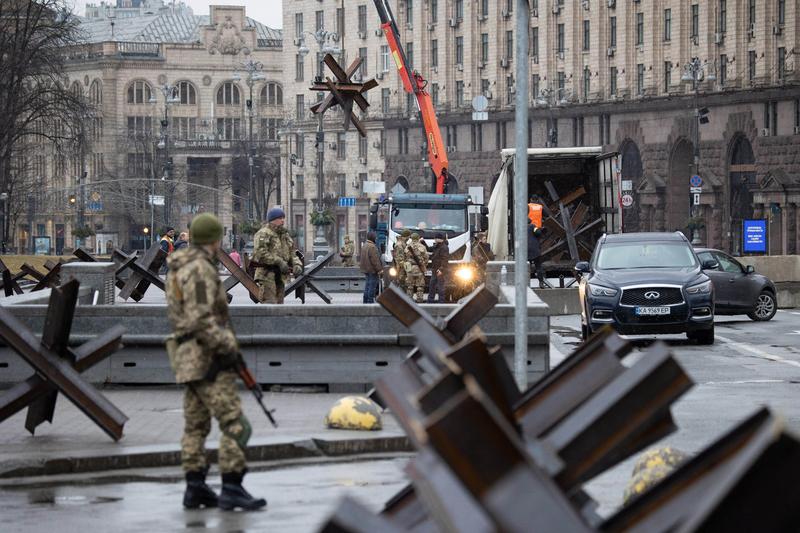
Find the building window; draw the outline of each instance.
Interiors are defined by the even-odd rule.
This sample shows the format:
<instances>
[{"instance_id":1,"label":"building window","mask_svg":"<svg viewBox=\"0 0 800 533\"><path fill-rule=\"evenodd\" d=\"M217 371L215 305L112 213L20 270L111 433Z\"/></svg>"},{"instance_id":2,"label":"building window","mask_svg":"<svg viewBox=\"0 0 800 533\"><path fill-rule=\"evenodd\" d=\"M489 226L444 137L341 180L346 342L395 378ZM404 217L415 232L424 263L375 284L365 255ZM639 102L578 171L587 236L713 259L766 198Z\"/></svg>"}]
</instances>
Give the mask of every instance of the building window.
<instances>
[{"instance_id":1,"label":"building window","mask_svg":"<svg viewBox=\"0 0 800 533\"><path fill-rule=\"evenodd\" d=\"M347 196L346 185L346 175L343 173L337 173L336 177L338 197L343 197ZM339 220L340 228L343 226L343 221Z\"/></svg>"},{"instance_id":2,"label":"building window","mask_svg":"<svg viewBox=\"0 0 800 533\"><path fill-rule=\"evenodd\" d=\"M583 95L584 101L588 99L590 93L591 87L591 71L589 67L585 66L583 70Z\"/></svg>"},{"instance_id":3,"label":"building window","mask_svg":"<svg viewBox=\"0 0 800 533\"><path fill-rule=\"evenodd\" d=\"M539 96L540 92L540 74L533 74L531 82L531 95L534 100Z\"/></svg>"},{"instance_id":4,"label":"building window","mask_svg":"<svg viewBox=\"0 0 800 533\"><path fill-rule=\"evenodd\" d=\"M800 128L800 99L798 99L794 101L794 127L796 128Z\"/></svg>"},{"instance_id":5,"label":"building window","mask_svg":"<svg viewBox=\"0 0 800 533\"><path fill-rule=\"evenodd\" d=\"M407 42L405 50L406 54L406 58L409 65L413 67L414 61L414 49L413 42ZM365 54L366 57L366 48L364 48Z\"/></svg>"},{"instance_id":6,"label":"building window","mask_svg":"<svg viewBox=\"0 0 800 533\"><path fill-rule=\"evenodd\" d=\"M513 76L506 76L506 97L507 95L506 101L507 105L514 105L514 81Z\"/></svg>"},{"instance_id":7,"label":"building window","mask_svg":"<svg viewBox=\"0 0 800 533\"><path fill-rule=\"evenodd\" d=\"M490 87L490 83L488 79L481 79L481 94L485 96L489 95Z\"/></svg>"},{"instance_id":8,"label":"building window","mask_svg":"<svg viewBox=\"0 0 800 533\"><path fill-rule=\"evenodd\" d=\"M298 158L303 159L304 157L304 136L301 134L295 134L295 152Z\"/></svg>"},{"instance_id":9,"label":"building window","mask_svg":"<svg viewBox=\"0 0 800 533\"><path fill-rule=\"evenodd\" d=\"M296 96L296 120L300 121L304 120L305 116L305 110L304 95L300 94Z\"/></svg>"},{"instance_id":10,"label":"building window","mask_svg":"<svg viewBox=\"0 0 800 533\"><path fill-rule=\"evenodd\" d=\"M358 51L358 55L362 60L358 70L359 75L363 78L367 76L367 47L360 47Z\"/></svg>"},{"instance_id":11,"label":"building window","mask_svg":"<svg viewBox=\"0 0 800 533\"><path fill-rule=\"evenodd\" d=\"M785 7L785 0L777 0L777 21L780 26L785 25L786 16L785 13L786 12Z\"/></svg>"},{"instance_id":12,"label":"building window","mask_svg":"<svg viewBox=\"0 0 800 533\"><path fill-rule=\"evenodd\" d=\"M750 82L753 82L756 76L756 60L757 58L756 53L757 52L752 50L748 52L748 78Z\"/></svg>"},{"instance_id":13,"label":"building window","mask_svg":"<svg viewBox=\"0 0 800 533\"><path fill-rule=\"evenodd\" d=\"M618 17L614 16L609 18L609 47L616 48L617 44L617 18Z\"/></svg>"},{"instance_id":14,"label":"building window","mask_svg":"<svg viewBox=\"0 0 800 533\"><path fill-rule=\"evenodd\" d=\"M670 88L671 84L671 80L672 62L667 60L664 64L664 73L663 75L664 89L663 89L665 93L669 93Z\"/></svg>"},{"instance_id":15,"label":"building window","mask_svg":"<svg viewBox=\"0 0 800 533\"><path fill-rule=\"evenodd\" d=\"M691 4L691 37L696 40L699 36L699 4Z\"/></svg>"},{"instance_id":16,"label":"building window","mask_svg":"<svg viewBox=\"0 0 800 533\"><path fill-rule=\"evenodd\" d=\"M136 81L129 85L127 92L127 104L148 104L152 97L152 91L149 83L142 81Z\"/></svg>"},{"instance_id":17,"label":"building window","mask_svg":"<svg viewBox=\"0 0 800 533\"><path fill-rule=\"evenodd\" d=\"M557 88L558 92L556 96L559 100L564 97L566 78L565 72L559 71L557 74Z\"/></svg>"},{"instance_id":18,"label":"building window","mask_svg":"<svg viewBox=\"0 0 800 533\"><path fill-rule=\"evenodd\" d=\"M539 56L539 27L533 27L531 33L531 54L534 58Z\"/></svg>"},{"instance_id":19,"label":"building window","mask_svg":"<svg viewBox=\"0 0 800 533\"><path fill-rule=\"evenodd\" d=\"M481 33L481 48L480 57L481 62L486 63L488 62L489 52L489 37L488 33Z\"/></svg>"},{"instance_id":20,"label":"building window","mask_svg":"<svg viewBox=\"0 0 800 533\"><path fill-rule=\"evenodd\" d=\"M128 135L131 137L142 137L149 136L152 132L152 118L143 116L127 116L127 125Z\"/></svg>"},{"instance_id":21,"label":"building window","mask_svg":"<svg viewBox=\"0 0 800 533\"><path fill-rule=\"evenodd\" d=\"M303 12L298 12L300 13L295 13L295 33L298 38L301 38L304 31L303 22Z\"/></svg>"},{"instance_id":22,"label":"building window","mask_svg":"<svg viewBox=\"0 0 800 533\"><path fill-rule=\"evenodd\" d=\"M644 86L645 68L644 64L637 64L637 94L640 96L644 94Z\"/></svg>"},{"instance_id":23,"label":"building window","mask_svg":"<svg viewBox=\"0 0 800 533\"><path fill-rule=\"evenodd\" d=\"M664 9L664 31L663 40L667 42L671 40L671 21L672 23L671 9Z\"/></svg>"},{"instance_id":24,"label":"building window","mask_svg":"<svg viewBox=\"0 0 800 533\"><path fill-rule=\"evenodd\" d=\"M513 59L514 53L514 43L513 30L507 30L506 33L506 58L509 60Z\"/></svg>"},{"instance_id":25,"label":"building window","mask_svg":"<svg viewBox=\"0 0 800 533\"><path fill-rule=\"evenodd\" d=\"M455 8L454 10L456 19L459 22L463 21L464 13L464 4L463 0L455 0Z\"/></svg>"},{"instance_id":26,"label":"building window","mask_svg":"<svg viewBox=\"0 0 800 533\"><path fill-rule=\"evenodd\" d=\"M786 70L786 47L779 47L777 51L777 70L778 80L781 82L785 82Z\"/></svg>"},{"instance_id":27,"label":"building window","mask_svg":"<svg viewBox=\"0 0 800 533\"><path fill-rule=\"evenodd\" d=\"M367 29L367 5L358 5L358 32L362 33L366 33Z\"/></svg>"},{"instance_id":28,"label":"building window","mask_svg":"<svg viewBox=\"0 0 800 533\"><path fill-rule=\"evenodd\" d=\"M723 54L720 57L720 64L718 81L721 87L726 84L727 76L727 65L728 61L727 59L727 55Z\"/></svg>"},{"instance_id":29,"label":"building window","mask_svg":"<svg viewBox=\"0 0 800 533\"><path fill-rule=\"evenodd\" d=\"M405 8L406 22L411 25L413 18L413 0L406 0L406 10Z\"/></svg>"},{"instance_id":30,"label":"building window","mask_svg":"<svg viewBox=\"0 0 800 533\"><path fill-rule=\"evenodd\" d=\"M380 129L379 134L380 156L383 158L386 154L385 129Z\"/></svg>"},{"instance_id":31,"label":"building window","mask_svg":"<svg viewBox=\"0 0 800 533\"><path fill-rule=\"evenodd\" d=\"M719 0L719 10L718 31L721 33L725 33L727 29L727 0Z\"/></svg>"},{"instance_id":32,"label":"building window","mask_svg":"<svg viewBox=\"0 0 800 533\"><path fill-rule=\"evenodd\" d=\"M389 113L390 107L390 89L386 88L381 88L381 110L383 114Z\"/></svg>"},{"instance_id":33,"label":"building window","mask_svg":"<svg viewBox=\"0 0 800 533\"><path fill-rule=\"evenodd\" d=\"M296 68L295 81L304 81L304 56L301 54L296 54L296 58L295 65Z\"/></svg>"},{"instance_id":34,"label":"building window","mask_svg":"<svg viewBox=\"0 0 800 533\"><path fill-rule=\"evenodd\" d=\"M406 93L406 114L410 116L414 113L416 104L416 100L414 95L410 93Z\"/></svg>"},{"instance_id":35,"label":"building window","mask_svg":"<svg viewBox=\"0 0 800 533\"><path fill-rule=\"evenodd\" d=\"M217 92L217 96L216 101L217 105L241 105L239 88L232 82L226 82L221 85Z\"/></svg>"},{"instance_id":36,"label":"building window","mask_svg":"<svg viewBox=\"0 0 800 533\"><path fill-rule=\"evenodd\" d=\"M580 116L573 119L573 146L584 146L584 117Z\"/></svg>"},{"instance_id":37,"label":"building window","mask_svg":"<svg viewBox=\"0 0 800 533\"><path fill-rule=\"evenodd\" d=\"M241 119L227 117L225 118L217 118L216 122L217 138L221 140L237 140L242 138L241 133Z\"/></svg>"},{"instance_id":38,"label":"building window","mask_svg":"<svg viewBox=\"0 0 800 533\"><path fill-rule=\"evenodd\" d=\"M617 96L617 80L618 74L617 67L610 67L609 72L609 96Z\"/></svg>"},{"instance_id":39,"label":"building window","mask_svg":"<svg viewBox=\"0 0 800 533\"><path fill-rule=\"evenodd\" d=\"M277 140L277 131L280 124L280 119L274 118L261 118L260 136L261 140Z\"/></svg>"},{"instance_id":40,"label":"building window","mask_svg":"<svg viewBox=\"0 0 800 533\"><path fill-rule=\"evenodd\" d=\"M367 156L367 138L359 135L358 138L359 143L358 144L358 148L359 158L365 159Z\"/></svg>"},{"instance_id":41,"label":"building window","mask_svg":"<svg viewBox=\"0 0 800 533\"><path fill-rule=\"evenodd\" d=\"M438 22L438 1L436 0L430 0L430 21L434 24Z\"/></svg>"},{"instance_id":42,"label":"building window","mask_svg":"<svg viewBox=\"0 0 800 533\"><path fill-rule=\"evenodd\" d=\"M583 45L582 47L583 51L590 51L590 20L583 20Z\"/></svg>"},{"instance_id":43,"label":"building window","mask_svg":"<svg viewBox=\"0 0 800 533\"><path fill-rule=\"evenodd\" d=\"M474 152L479 152L483 151L482 136L482 123L471 124L471 150Z\"/></svg>"},{"instance_id":44,"label":"building window","mask_svg":"<svg viewBox=\"0 0 800 533\"><path fill-rule=\"evenodd\" d=\"M173 129L173 135L180 139L192 139L196 138L196 118L176 117L172 119Z\"/></svg>"},{"instance_id":45,"label":"building window","mask_svg":"<svg viewBox=\"0 0 800 533\"><path fill-rule=\"evenodd\" d=\"M324 29L324 11L322 10L318 10L316 11L315 12L315 30L318 31Z\"/></svg>"},{"instance_id":46,"label":"building window","mask_svg":"<svg viewBox=\"0 0 800 533\"><path fill-rule=\"evenodd\" d=\"M557 24L556 45L556 49L558 54L563 54L565 50L565 24Z\"/></svg>"},{"instance_id":47,"label":"building window","mask_svg":"<svg viewBox=\"0 0 800 533\"><path fill-rule=\"evenodd\" d=\"M344 22L344 18L345 12L343 7L338 7L340 8L336 8L336 17L335 32L339 35L343 35L345 26Z\"/></svg>"},{"instance_id":48,"label":"building window","mask_svg":"<svg viewBox=\"0 0 800 533\"><path fill-rule=\"evenodd\" d=\"M268 106L283 106L283 92L280 84L273 82L269 82L261 89L261 105Z\"/></svg>"},{"instance_id":49,"label":"building window","mask_svg":"<svg viewBox=\"0 0 800 533\"><path fill-rule=\"evenodd\" d=\"M749 28L752 32L755 30L756 20L756 0L748 0L748 19Z\"/></svg>"},{"instance_id":50,"label":"building window","mask_svg":"<svg viewBox=\"0 0 800 533\"><path fill-rule=\"evenodd\" d=\"M455 63L463 65L463 36L458 36L455 40Z\"/></svg>"},{"instance_id":51,"label":"building window","mask_svg":"<svg viewBox=\"0 0 800 533\"><path fill-rule=\"evenodd\" d=\"M456 83L456 105L461 108L464 104L464 81L458 80Z\"/></svg>"},{"instance_id":52,"label":"building window","mask_svg":"<svg viewBox=\"0 0 800 533\"><path fill-rule=\"evenodd\" d=\"M481 15L484 17L488 17L489 11L489 0L481 0Z\"/></svg>"},{"instance_id":53,"label":"building window","mask_svg":"<svg viewBox=\"0 0 800 533\"><path fill-rule=\"evenodd\" d=\"M438 67L438 40L434 38L431 42L430 55L431 55L430 60L432 67Z\"/></svg>"},{"instance_id":54,"label":"building window","mask_svg":"<svg viewBox=\"0 0 800 533\"><path fill-rule=\"evenodd\" d=\"M336 138L337 140L336 145L337 155L337 159L342 160L346 159L347 152L346 151L346 132L338 132Z\"/></svg>"},{"instance_id":55,"label":"building window","mask_svg":"<svg viewBox=\"0 0 800 533\"><path fill-rule=\"evenodd\" d=\"M389 71L389 49L388 45L381 45L380 50L381 67L381 71L385 73Z\"/></svg>"},{"instance_id":56,"label":"building window","mask_svg":"<svg viewBox=\"0 0 800 533\"><path fill-rule=\"evenodd\" d=\"M640 46L644 46L644 14L640 12L636 14L636 45Z\"/></svg>"},{"instance_id":57,"label":"building window","mask_svg":"<svg viewBox=\"0 0 800 533\"><path fill-rule=\"evenodd\" d=\"M304 190L304 175L299 174L295 176L294 188L295 192L295 198L301 198L301 199L305 197ZM298 231L302 231L302 215L297 215L296 217L300 218L299 222L296 222L296 228L298 228Z\"/></svg>"},{"instance_id":58,"label":"building window","mask_svg":"<svg viewBox=\"0 0 800 533\"><path fill-rule=\"evenodd\" d=\"M777 136L778 126L777 102L764 102L764 128L769 130L772 136Z\"/></svg>"},{"instance_id":59,"label":"building window","mask_svg":"<svg viewBox=\"0 0 800 533\"><path fill-rule=\"evenodd\" d=\"M194 85L190 82L186 81L182 81L177 84L177 96L179 100L179 104L184 105L196 105L196 91Z\"/></svg>"},{"instance_id":60,"label":"building window","mask_svg":"<svg viewBox=\"0 0 800 533\"><path fill-rule=\"evenodd\" d=\"M432 102L434 106L438 106L439 104L439 84L437 83L432 83L431 90L431 94Z\"/></svg>"}]
</instances>

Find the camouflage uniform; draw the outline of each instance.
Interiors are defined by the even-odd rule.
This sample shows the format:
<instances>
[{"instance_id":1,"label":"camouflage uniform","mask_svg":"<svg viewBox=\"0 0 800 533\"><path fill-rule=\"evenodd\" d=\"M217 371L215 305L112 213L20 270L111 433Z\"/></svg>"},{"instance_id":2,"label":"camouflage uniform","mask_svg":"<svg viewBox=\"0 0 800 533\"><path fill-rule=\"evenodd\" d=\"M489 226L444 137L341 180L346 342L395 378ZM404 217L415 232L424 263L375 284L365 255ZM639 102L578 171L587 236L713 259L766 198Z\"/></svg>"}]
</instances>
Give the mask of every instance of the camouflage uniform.
<instances>
[{"instance_id":1,"label":"camouflage uniform","mask_svg":"<svg viewBox=\"0 0 800 533\"><path fill-rule=\"evenodd\" d=\"M254 278L256 282L262 289L261 303L283 304L284 300L284 293L285 281L291 271L296 276L302 275L302 263L296 255L292 239L284 226L277 226L267 223L254 236L254 246L252 260L267 267L257 266Z\"/></svg>"},{"instance_id":2,"label":"camouflage uniform","mask_svg":"<svg viewBox=\"0 0 800 533\"><path fill-rule=\"evenodd\" d=\"M356 266L353 258L355 249L354 250L354 245L349 236L346 235L344 238L344 243L341 249L340 255L342 258L343 266L348 267Z\"/></svg>"},{"instance_id":3,"label":"camouflage uniform","mask_svg":"<svg viewBox=\"0 0 800 533\"><path fill-rule=\"evenodd\" d=\"M211 428L211 416L218 421L222 433L219 450L219 466L222 473L243 472L246 466L245 449L251 430L249 423L242 413L241 404L235 383L236 375L232 370L221 371L213 382L205 378L214 358L238 352L238 343L230 327L226 295L221 283L214 258L205 248L189 247L174 252L169 258L169 272L166 283L166 295L169 319L174 329L174 335L168 347L170 362L179 384L186 384L184 399L184 414L185 424L181 447L182 466L185 471L203 471L207 466L204 444Z\"/></svg>"},{"instance_id":4,"label":"camouflage uniform","mask_svg":"<svg viewBox=\"0 0 800 533\"><path fill-rule=\"evenodd\" d=\"M408 243L408 239L402 236L399 236L394 247L392 252L394 263L397 273L397 277L396 282L401 290L406 291L405 253Z\"/></svg>"},{"instance_id":5,"label":"camouflage uniform","mask_svg":"<svg viewBox=\"0 0 800 533\"><path fill-rule=\"evenodd\" d=\"M417 233L413 233L405 251L406 293L418 303L422 303L425 290L425 270L427 269L428 257L428 253L425 244Z\"/></svg>"}]
</instances>

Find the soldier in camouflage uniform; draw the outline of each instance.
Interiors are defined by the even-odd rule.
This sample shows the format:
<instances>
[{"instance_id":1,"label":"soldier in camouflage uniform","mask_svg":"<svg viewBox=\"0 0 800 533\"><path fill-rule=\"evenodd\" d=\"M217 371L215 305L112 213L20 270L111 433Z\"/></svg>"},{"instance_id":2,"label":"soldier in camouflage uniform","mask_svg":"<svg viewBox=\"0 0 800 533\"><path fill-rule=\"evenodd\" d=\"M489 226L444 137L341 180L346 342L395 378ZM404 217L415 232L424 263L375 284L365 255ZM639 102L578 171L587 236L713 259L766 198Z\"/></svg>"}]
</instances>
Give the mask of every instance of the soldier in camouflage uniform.
<instances>
[{"instance_id":1,"label":"soldier in camouflage uniform","mask_svg":"<svg viewBox=\"0 0 800 533\"><path fill-rule=\"evenodd\" d=\"M417 303L422 303L425 290L425 273L427 269L428 259L428 254L426 245L420 238L419 233L413 233L405 251L406 291L409 297L412 297Z\"/></svg>"},{"instance_id":2,"label":"soldier in camouflage uniform","mask_svg":"<svg viewBox=\"0 0 800 533\"><path fill-rule=\"evenodd\" d=\"M355 249L354 244L350 239L349 235L344 235L344 243L341 249L340 254L341 259L342 257L343 266L348 267L356 266L353 258Z\"/></svg>"},{"instance_id":3,"label":"soldier in camouflage uniform","mask_svg":"<svg viewBox=\"0 0 800 533\"><path fill-rule=\"evenodd\" d=\"M292 272L295 277L301 275L303 271L302 261L296 256L292 238L284 225L285 221L285 214L283 210L277 207L269 210L267 217L268 223L261 228L254 236L254 249L252 261L256 268L254 278L256 282L262 289L261 303L283 304L285 283Z\"/></svg>"},{"instance_id":4,"label":"soldier in camouflage uniform","mask_svg":"<svg viewBox=\"0 0 800 533\"><path fill-rule=\"evenodd\" d=\"M183 412L185 423L181 446L181 460L187 483L183 504L187 508L209 507L255 509L265 506L266 500L253 498L241 485L246 469L245 450L252 428L242 411L233 368L239 349L238 342L230 326L226 294L220 280L215 257L223 235L222 225L213 214L201 214L193 220L190 230L192 245L176 251L169 256L169 271L166 282L166 294L169 318L174 330L166 343L169 359L178 384L185 384ZM219 466L222 476L222 490L219 499L205 482L208 467L204 445L211 428L211 417L217 420L222 433L219 448Z\"/></svg>"},{"instance_id":5,"label":"soldier in camouflage uniform","mask_svg":"<svg viewBox=\"0 0 800 533\"><path fill-rule=\"evenodd\" d=\"M395 268L397 273L396 282L401 290L405 291L406 289L405 251L411 234L409 229L404 229L401 234L397 239L394 247L392 253Z\"/></svg>"}]
</instances>

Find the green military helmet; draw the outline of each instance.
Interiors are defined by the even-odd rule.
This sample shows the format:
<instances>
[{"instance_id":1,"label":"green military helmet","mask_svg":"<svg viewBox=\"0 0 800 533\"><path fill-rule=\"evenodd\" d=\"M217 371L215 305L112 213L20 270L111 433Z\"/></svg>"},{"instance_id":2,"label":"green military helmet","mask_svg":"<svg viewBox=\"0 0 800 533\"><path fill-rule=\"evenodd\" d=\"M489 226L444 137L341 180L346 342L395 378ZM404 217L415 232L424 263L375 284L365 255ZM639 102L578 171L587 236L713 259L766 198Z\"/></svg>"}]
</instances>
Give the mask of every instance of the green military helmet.
<instances>
[{"instance_id":1,"label":"green military helmet","mask_svg":"<svg viewBox=\"0 0 800 533\"><path fill-rule=\"evenodd\" d=\"M214 215L210 213L202 213L194 218L191 223L190 230L190 238L193 245L200 245L211 244L222 240L223 234L223 227L218 218Z\"/></svg>"},{"instance_id":2,"label":"green military helmet","mask_svg":"<svg viewBox=\"0 0 800 533\"><path fill-rule=\"evenodd\" d=\"M408 229L404 229L401 234L402 237L407 239L408 238L411 236L411 231Z\"/></svg>"},{"instance_id":3,"label":"green military helmet","mask_svg":"<svg viewBox=\"0 0 800 533\"><path fill-rule=\"evenodd\" d=\"M416 232L411 234L411 239L416 241L420 239L420 235Z\"/></svg>"}]
</instances>

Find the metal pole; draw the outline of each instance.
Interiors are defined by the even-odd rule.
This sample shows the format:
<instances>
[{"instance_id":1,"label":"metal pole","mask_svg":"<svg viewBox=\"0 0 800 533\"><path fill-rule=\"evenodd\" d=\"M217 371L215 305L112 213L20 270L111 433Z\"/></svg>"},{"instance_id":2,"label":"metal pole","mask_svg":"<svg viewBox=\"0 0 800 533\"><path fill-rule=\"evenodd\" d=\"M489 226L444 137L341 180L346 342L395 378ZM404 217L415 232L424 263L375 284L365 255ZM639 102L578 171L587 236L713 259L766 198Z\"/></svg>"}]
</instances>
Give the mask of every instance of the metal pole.
<instances>
[{"instance_id":1,"label":"metal pole","mask_svg":"<svg viewBox=\"0 0 800 533\"><path fill-rule=\"evenodd\" d=\"M165 96L165 114L164 139L165 147L164 176L164 192L164 227L166 228L169 224L169 202L167 198L168 196L168 181L171 181L171 167L169 153L169 101L171 90L167 89ZM151 227L151 232L154 230Z\"/></svg>"},{"instance_id":2,"label":"metal pole","mask_svg":"<svg viewBox=\"0 0 800 533\"><path fill-rule=\"evenodd\" d=\"M254 220L254 209L255 205L254 192L255 187L254 182L253 168L254 164L253 155L253 87L252 72L248 72L249 97L250 105L248 111L249 116L248 119L249 123L248 146L249 183L250 192L249 197L249 216L250 220Z\"/></svg>"},{"instance_id":3,"label":"metal pole","mask_svg":"<svg viewBox=\"0 0 800 533\"><path fill-rule=\"evenodd\" d=\"M692 68L695 110L694 108L694 138L693 165L695 174L699 176L700 173L699 168L700 155L699 138L700 117L699 108L699 92L698 77L700 73L700 66L699 62L695 63L693 61ZM693 195L690 193L690 206L692 217L697 218L699 211L699 206L694 206ZM692 244L697 245L701 244L698 228L693 228L692 233Z\"/></svg>"},{"instance_id":4,"label":"metal pole","mask_svg":"<svg viewBox=\"0 0 800 533\"><path fill-rule=\"evenodd\" d=\"M85 225L84 217L85 205L85 181L87 177L85 155L85 133L84 124L81 122L80 129L80 162L81 166L78 184L78 225L82 232ZM84 243L84 238L82 237L78 239L78 247L82 246Z\"/></svg>"},{"instance_id":5,"label":"metal pole","mask_svg":"<svg viewBox=\"0 0 800 533\"><path fill-rule=\"evenodd\" d=\"M527 368L528 350L527 327L527 296L529 285L527 255L528 251L527 238L528 158L527 160L528 137L527 125L529 114L528 102L529 98L529 43L528 32L530 18L528 0L516 0L516 54L515 143L516 149L514 170L514 246L515 268L515 333L514 372L518 387L522 390L527 389Z\"/></svg>"}]
</instances>

